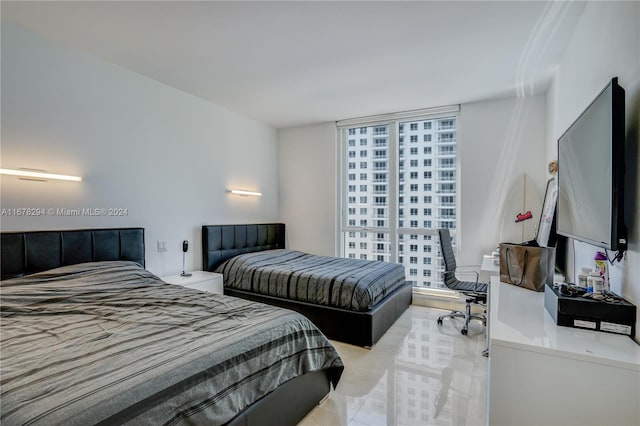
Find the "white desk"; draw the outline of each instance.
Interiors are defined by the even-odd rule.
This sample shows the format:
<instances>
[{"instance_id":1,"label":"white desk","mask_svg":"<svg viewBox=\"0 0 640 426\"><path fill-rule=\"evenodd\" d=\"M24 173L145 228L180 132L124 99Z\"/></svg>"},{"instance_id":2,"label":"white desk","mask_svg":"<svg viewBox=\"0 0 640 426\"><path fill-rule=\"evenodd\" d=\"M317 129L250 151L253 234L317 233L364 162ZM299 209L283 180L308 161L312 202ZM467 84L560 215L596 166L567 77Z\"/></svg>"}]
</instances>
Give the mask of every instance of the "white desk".
<instances>
[{"instance_id":1,"label":"white desk","mask_svg":"<svg viewBox=\"0 0 640 426\"><path fill-rule=\"evenodd\" d=\"M482 271L498 273L499 271L499 257L490 255L485 255L484 254L480 270L481 269Z\"/></svg>"},{"instance_id":2,"label":"white desk","mask_svg":"<svg viewBox=\"0 0 640 426\"><path fill-rule=\"evenodd\" d=\"M557 326L544 307L544 294L501 283L493 278L489 293L490 305L489 323L490 351L487 408L487 422L491 425L640 425L640 347L627 336Z\"/></svg>"},{"instance_id":3,"label":"white desk","mask_svg":"<svg viewBox=\"0 0 640 426\"><path fill-rule=\"evenodd\" d=\"M489 282L492 276L496 276L499 275L499 257L494 256L490 255L485 255L484 254L479 273L479 280L483 282Z\"/></svg>"}]
</instances>

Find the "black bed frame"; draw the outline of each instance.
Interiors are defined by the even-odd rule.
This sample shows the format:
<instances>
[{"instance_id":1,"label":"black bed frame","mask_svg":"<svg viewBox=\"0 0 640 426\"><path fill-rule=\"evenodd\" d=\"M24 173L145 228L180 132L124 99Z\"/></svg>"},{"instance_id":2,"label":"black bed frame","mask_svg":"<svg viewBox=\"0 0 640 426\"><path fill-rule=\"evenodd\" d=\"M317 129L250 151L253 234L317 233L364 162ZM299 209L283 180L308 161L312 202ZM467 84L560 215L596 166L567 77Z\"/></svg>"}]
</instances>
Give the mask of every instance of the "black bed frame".
<instances>
[{"instance_id":1,"label":"black bed frame","mask_svg":"<svg viewBox=\"0 0 640 426\"><path fill-rule=\"evenodd\" d=\"M91 229L52 231L1 232L1 259L2 279L14 278L68 265L88 262L124 260L136 262L145 267L144 228L119 228L117 229Z\"/></svg>"},{"instance_id":2,"label":"black bed frame","mask_svg":"<svg viewBox=\"0 0 640 426\"><path fill-rule=\"evenodd\" d=\"M294 310L308 317L329 338L364 347L372 347L386 331L409 306L412 301L412 284L406 283L388 295L369 311L361 312L313 304L224 287L224 293L230 295ZM202 227L203 271L213 271L227 259L240 254L265 250L285 248L285 225L281 223L270 223L266 224L232 225L211 225Z\"/></svg>"},{"instance_id":3,"label":"black bed frame","mask_svg":"<svg viewBox=\"0 0 640 426\"><path fill-rule=\"evenodd\" d=\"M0 237L1 265L1 280L23 276L63 266L87 262L124 260L137 262L144 267L145 261L144 228L112 228L108 229L94 229L12 232L2 232ZM236 426L245 425L271 425L274 418L280 425L296 425L317 405L327 396L330 390L330 380L325 370L305 373L287 382L246 408L227 424Z\"/></svg>"}]
</instances>

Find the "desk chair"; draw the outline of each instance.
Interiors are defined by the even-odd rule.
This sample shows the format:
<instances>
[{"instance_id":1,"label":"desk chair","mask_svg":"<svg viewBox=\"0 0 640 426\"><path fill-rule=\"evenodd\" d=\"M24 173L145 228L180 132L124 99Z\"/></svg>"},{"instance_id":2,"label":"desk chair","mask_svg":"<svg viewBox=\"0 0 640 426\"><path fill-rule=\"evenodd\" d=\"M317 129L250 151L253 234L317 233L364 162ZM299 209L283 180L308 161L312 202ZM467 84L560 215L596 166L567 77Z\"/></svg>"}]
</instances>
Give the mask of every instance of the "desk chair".
<instances>
[{"instance_id":1,"label":"desk chair","mask_svg":"<svg viewBox=\"0 0 640 426\"><path fill-rule=\"evenodd\" d=\"M474 319L482 321L486 326L486 319L483 314L471 314L471 304L486 305L487 297L487 284L478 282L479 275L477 271L470 271L468 272L458 271L450 237L449 229L438 229L441 251L444 260L445 270L443 273L443 280L447 288L454 290L464 295L466 302L466 312L454 310L449 314L440 316L437 320L437 324L441 326L444 318L464 318L464 324L460 334L467 335L470 320ZM475 281L462 281L458 280L456 273L460 275L465 274L471 274L475 275Z\"/></svg>"}]
</instances>

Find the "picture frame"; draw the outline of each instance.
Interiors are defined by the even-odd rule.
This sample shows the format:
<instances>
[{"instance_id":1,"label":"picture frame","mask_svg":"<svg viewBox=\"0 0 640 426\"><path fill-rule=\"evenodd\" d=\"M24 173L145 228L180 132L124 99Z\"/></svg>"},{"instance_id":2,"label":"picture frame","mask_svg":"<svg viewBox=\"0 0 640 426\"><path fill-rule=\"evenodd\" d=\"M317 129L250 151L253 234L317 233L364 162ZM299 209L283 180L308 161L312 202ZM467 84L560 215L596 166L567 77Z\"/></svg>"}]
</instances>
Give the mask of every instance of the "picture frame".
<instances>
[{"instance_id":1,"label":"picture frame","mask_svg":"<svg viewBox=\"0 0 640 426\"><path fill-rule=\"evenodd\" d=\"M557 178L554 176L547 181L544 200L539 223L536 241L540 247L546 247L550 245L555 245L555 221L558 192Z\"/></svg>"}]
</instances>

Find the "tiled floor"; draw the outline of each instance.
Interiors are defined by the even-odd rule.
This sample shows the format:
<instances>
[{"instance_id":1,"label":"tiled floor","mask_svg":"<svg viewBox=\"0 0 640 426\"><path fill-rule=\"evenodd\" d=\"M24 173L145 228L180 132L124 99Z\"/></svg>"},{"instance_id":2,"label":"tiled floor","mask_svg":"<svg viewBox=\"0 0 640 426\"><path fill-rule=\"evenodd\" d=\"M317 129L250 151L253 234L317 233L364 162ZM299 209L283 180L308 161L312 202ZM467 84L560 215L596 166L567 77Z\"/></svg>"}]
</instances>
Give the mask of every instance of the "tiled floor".
<instances>
[{"instance_id":1,"label":"tiled floor","mask_svg":"<svg viewBox=\"0 0 640 426\"><path fill-rule=\"evenodd\" d=\"M333 341L345 364L345 370L336 390L331 392L328 398L305 417L299 426L336 425L370 426L379 425L480 425L485 424L486 400L487 359L480 354L485 346L484 326L474 320L467 337L460 334L461 320L445 320L442 326L436 325L436 317L446 312L412 305L371 350Z\"/></svg>"}]
</instances>

